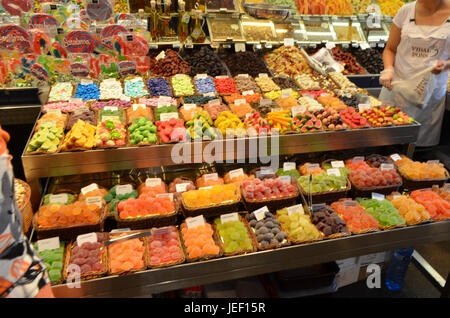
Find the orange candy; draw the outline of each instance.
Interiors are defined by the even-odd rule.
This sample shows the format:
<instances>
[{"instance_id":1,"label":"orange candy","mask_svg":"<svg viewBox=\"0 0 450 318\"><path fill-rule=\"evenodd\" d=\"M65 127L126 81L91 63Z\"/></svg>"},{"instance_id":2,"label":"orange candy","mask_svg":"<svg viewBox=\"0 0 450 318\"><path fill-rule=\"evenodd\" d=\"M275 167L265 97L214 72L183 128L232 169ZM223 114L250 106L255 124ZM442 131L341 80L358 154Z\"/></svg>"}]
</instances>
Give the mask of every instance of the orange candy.
<instances>
[{"instance_id":1,"label":"orange candy","mask_svg":"<svg viewBox=\"0 0 450 318\"><path fill-rule=\"evenodd\" d=\"M442 179L447 177L446 169L444 167L442 163L436 164L431 164L419 162L408 162L399 166L399 170L402 175L409 179Z\"/></svg>"},{"instance_id":2,"label":"orange candy","mask_svg":"<svg viewBox=\"0 0 450 318\"><path fill-rule=\"evenodd\" d=\"M442 188L439 188L439 186L435 185L432 186L432 191L436 193L445 200L449 202L450 202L450 187L444 185Z\"/></svg>"},{"instance_id":3,"label":"orange candy","mask_svg":"<svg viewBox=\"0 0 450 318\"><path fill-rule=\"evenodd\" d=\"M107 194L108 194L108 190L102 188L98 188L100 189L93 190L83 195L81 192L78 198L78 201L84 201L89 197L94 197L98 196L102 198Z\"/></svg>"},{"instance_id":4,"label":"orange candy","mask_svg":"<svg viewBox=\"0 0 450 318\"><path fill-rule=\"evenodd\" d=\"M94 204L88 205L83 201L78 201L68 205L60 204L52 204L45 206L41 206L38 212L38 220L37 220L39 227L43 228L54 227L59 227L97 223L100 221L102 211L101 208Z\"/></svg>"},{"instance_id":5,"label":"orange candy","mask_svg":"<svg viewBox=\"0 0 450 318\"><path fill-rule=\"evenodd\" d=\"M236 104L232 104L231 103L230 108L235 115L241 118L243 118L247 115L245 114L250 114L253 110L253 108L247 103L243 103L238 105Z\"/></svg>"},{"instance_id":6,"label":"orange candy","mask_svg":"<svg viewBox=\"0 0 450 318\"><path fill-rule=\"evenodd\" d=\"M148 199L154 197L158 194L159 194L167 193L167 187L165 183L161 181L162 182L158 185L152 186L147 186L146 183L142 183L137 189L138 194L140 199Z\"/></svg>"},{"instance_id":7,"label":"orange candy","mask_svg":"<svg viewBox=\"0 0 450 318\"><path fill-rule=\"evenodd\" d=\"M216 185L222 185L224 184L224 180L223 179L219 177L216 179L210 179L210 178L206 180L205 175L202 175L202 176L196 179L196 185L198 188L202 187L206 187Z\"/></svg>"},{"instance_id":8,"label":"orange candy","mask_svg":"<svg viewBox=\"0 0 450 318\"><path fill-rule=\"evenodd\" d=\"M331 206L335 211L347 224L352 233L356 233L372 229L378 229L379 225L378 221L371 215L365 212L365 209L355 201L348 199L340 199L340 200L331 204ZM346 201L351 201L351 203L343 203Z\"/></svg>"},{"instance_id":9,"label":"orange candy","mask_svg":"<svg viewBox=\"0 0 450 318\"><path fill-rule=\"evenodd\" d=\"M129 271L143 269L145 265L143 260L144 254L144 243L139 239L133 239L126 241L122 242L113 244L109 247L110 267L112 273L115 273L123 271ZM115 238L130 234L131 233L126 232L119 235L111 235L111 238Z\"/></svg>"},{"instance_id":10,"label":"orange candy","mask_svg":"<svg viewBox=\"0 0 450 318\"><path fill-rule=\"evenodd\" d=\"M411 197L418 203L424 206L427 211L428 211L430 215L433 220L445 219L450 217L450 203L443 199L436 193L430 190L416 190L411 193Z\"/></svg>"},{"instance_id":11,"label":"orange candy","mask_svg":"<svg viewBox=\"0 0 450 318\"><path fill-rule=\"evenodd\" d=\"M344 110L347 109L347 105L342 101L338 98L330 95L326 96L321 96L317 98L317 101L323 105L326 106L328 106L338 111Z\"/></svg>"},{"instance_id":12,"label":"orange candy","mask_svg":"<svg viewBox=\"0 0 450 318\"><path fill-rule=\"evenodd\" d=\"M37 121L36 130L36 131L39 130L41 122L45 120L50 120L55 121L56 125L57 128L61 128L65 129L65 126L67 118L67 114L64 114L58 115L54 113L46 113Z\"/></svg>"},{"instance_id":13,"label":"orange candy","mask_svg":"<svg viewBox=\"0 0 450 318\"><path fill-rule=\"evenodd\" d=\"M307 175L311 174L314 176L320 174L324 172L324 170L319 167L319 168L312 169L308 169L308 166L312 164L310 163L305 163L298 169L301 175Z\"/></svg>"},{"instance_id":14,"label":"orange candy","mask_svg":"<svg viewBox=\"0 0 450 318\"><path fill-rule=\"evenodd\" d=\"M251 174L250 178L247 174L243 173L242 175L236 176L232 178L231 179L230 174L229 172L224 175L224 180L225 184L235 183L238 185L239 185L245 180L251 180L255 178L255 176Z\"/></svg>"},{"instance_id":15,"label":"orange candy","mask_svg":"<svg viewBox=\"0 0 450 318\"><path fill-rule=\"evenodd\" d=\"M355 164L352 159L345 161L345 165L348 169L353 170L369 170L372 168L364 161L356 162Z\"/></svg>"},{"instance_id":16,"label":"orange candy","mask_svg":"<svg viewBox=\"0 0 450 318\"><path fill-rule=\"evenodd\" d=\"M430 219L431 217L430 215L423 205L416 203L413 199L406 195L401 195L398 193L394 193L387 197L386 197L394 206L399 212L400 216L404 218L408 225L417 223L421 221Z\"/></svg>"},{"instance_id":17,"label":"orange candy","mask_svg":"<svg viewBox=\"0 0 450 318\"><path fill-rule=\"evenodd\" d=\"M152 122L153 120L153 118L152 113L149 107L144 107L146 108L141 107L137 107L136 110L133 110L133 107L131 107L126 110L128 123L132 124L133 119L138 118L144 117L149 118Z\"/></svg>"},{"instance_id":18,"label":"orange candy","mask_svg":"<svg viewBox=\"0 0 450 318\"><path fill-rule=\"evenodd\" d=\"M213 238L213 231L211 225L207 223L198 226L193 228L188 228L186 223L182 223L181 227L181 231L186 248L189 258L195 258L207 255L214 255L219 254L220 248L216 244Z\"/></svg>"},{"instance_id":19,"label":"orange candy","mask_svg":"<svg viewBox=\"0 0 450 318\"><path fill-rule=\"evenodd\" d=\"M138 199L131 198L126 200L120 201L118 205L119 213L120 218L126 218L141 217L151 215L160 215L169 214L175 211L175 205L173 201L168 197L155 197L143 199L139 197Z\"/></svg>"}]
</instances>

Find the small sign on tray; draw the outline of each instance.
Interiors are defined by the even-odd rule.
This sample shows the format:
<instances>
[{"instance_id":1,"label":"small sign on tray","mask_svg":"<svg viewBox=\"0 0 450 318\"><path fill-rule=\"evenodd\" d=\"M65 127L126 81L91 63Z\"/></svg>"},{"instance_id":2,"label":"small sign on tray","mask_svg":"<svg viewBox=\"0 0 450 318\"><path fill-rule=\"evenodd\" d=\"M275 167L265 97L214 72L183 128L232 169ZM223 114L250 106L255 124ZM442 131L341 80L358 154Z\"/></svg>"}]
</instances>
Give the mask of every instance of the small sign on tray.
<instances>
[{"instance_id":1,"label":"small sign on tray","mask_svg":"<svg viewBox=\"0 0 450 318\"><path fill-rule=\"evenodd\" d=\"M265 213L269 211L267 207L268 206L265 206L253 212L257 221L259 221L265 218Z\"/></svg>"},{"instance_id":2,"label":"small sign on tray","mask_svg":"<svg viewBox=\"0 0 450 318\"><path fill-rule=\"evenodd\" d=\"M59 237L58 237L47 238L49 239L38 240L37 243L38 249L39 251L50 250L56 249L60 247L60 242Z\"/></svg>"},{"instance_id":3,"label":"small sign on tray","mask_svg":"<svg viewBox=\"0 0 450 318\"><path fill-rule=\"evenodd\" d=\"M211 180L214 181L218 180L218 174L216 173L213 173L209 174L205 174L204 176L204 180L207 181Z\"/></svg>"},{"instance_id":4,"label":"small sign on tray","mask_svg":"<svg viewBox=\"0 0 450 318\"><path fill-rule=\"evenodd\" d=\"M84 243L96 243L97 241L97 234L94 232L90 232L92 233L82 234L84 235L79 235L76 240L77 240L77 244L80 248Z\"/></svg>"},{"instance_id":5,"label":"small sign on tray","mask_svg":"<svg viewBox=\"0 0 450 318\"><path fill-rule=\"evenodd\" d=\"M162 194L157 194L156 197L169 197L170 200L173 201L173 193L160 193Z\"/></svg>"},{"instance_id":6,"label":"small sign on tray","mask_svg":"<svg viewBox=\"0 0 450 318\"><path fill-rule=\"evenodd\" d=\"M124 195L129 193L133 191L132 186L129 184L125 184L127 185L120 185L116 186L116 195Z\"/></svg>"},{"instance_id":7,"label":"small sign on tray","mask_svg":"<svg viewBox=\"0 0 450 318\"><path fill-rule=\"evenodd\" d=\"M234 221L239 221L239 217L237 212L232 213L224 214L220 216L221 222L222 224L227 222Z\"/></svg>"},{"instance_id":8,"label":"small sign on tray","mask_svg":"<svg viewBox=\"0 0 450 318\"><path fill-rule=\"evenodd\" d=\"M401 160L402 159L400 155L398 154L392 154L390 157L392 160L397 161Z\"/></svg>"},{"instance_id":9,"label":"small sign on tray","mask_svg":"<svg viewBox=\"0 0 450 318\"><path fill-rule=\"evenodd\" d=\"M302 205L301 204L297 204L299 205L296 205L289 207L286 208L289 216L295 213L305 214L304 213L304 209Z\"/></svg>"},{"instance_id":10,"label":"small sign on tray","mask_svg":"<svg viewBox=\"0 0 450 318\"><path fill-rule=\"evenodd\" d=\"M66 204L68 201L68 194L66 193L62 193L60 194L51 194L49 197L49 203L52 204Z\"/></svg>"},{"instance_id":11,"label":"small sign on tray","mask_svg":"<svg viewBox=\"0 0 450 318\"><path fill-rule=\"evenodd\" d=\"M160 186L162 182L160 178L147 178L145 183L147 187L151 187Z\"/></svg>"},{"instance_id":12,"label":"small sign on tray","mask_svg":"<svg viewBox=\"0 0 450 318\"><path fill-rule=\"evenodd\" d=\"M380 168L382 171L386 170L390 170L394 169L394 164L381 164Z\"/></svg>"},{"instance_id":13,"label":"small sign on tray","mask_svg":"<svg viewBox=\"0 0 450 318\"><path fill-rule=\"evenodd\" d=\"M283 171L287 171L296 170L296 163L294 162L286 162L284 163L283 164Z\"/></svg>"},{"instance_id":14,"label":"small sign on tray","mask_svg":"<svg viewBox=\"0 0 450 318\"><path fill-rule=\"evenodd\" d=\"M240 169L236 169L229 172L230 179L233 179L237 177L243 176L244 174L243 168L238 168Z\"/></svg>"},{"instance_id":15,"label":"small sign on tray","mask_svg":"<svg viewBox=\"0 0 450 318\"><path fill-rule=\"evenodd\" d=\"M250 91L245 91L241 94L244 96L249 95L253 95L254 93L254 91L252 90L248 90Z\"/></svg>"},{"instance_id":16,"label":"small sign on tray","mask_svg":"<svg viewBox=\"0 0 450 318\"><path fill-rule=\"evenodd\" d=\"M95 183L93 183L88 186L82 188L81 191L82 194L85 195L90 192L98 189L98 185Z\"/></svg>"},{"instance_id":17,"label":"small sign on tray","mask_svg":"<svg viewBox=\"0 0 450 318\"><path fill-rule=\"evenodd\" d=\"M161 113L160 116L160 120L163 121L168 121L173 118L176 119L180 118L178 117L178 113L176 112L172 112L170 113Z\"/></svg>"},{"instance_id":18,"label":"small sign on tray","mask_svg":"<svg viewBox=\"0 0 450 318\"><path fill-rule=\"evenodd\" d=\"M102 197L98 196L93 196L95 197L90 197L86 198L86 204L94 204L100 207L101 209L102 205Z\"/></svg>"},{"instance_id":19,"label":"small sign on tray","mask_svg":"<svg viewBox=\"0 0 450 318\"><path fill-rule=\"evenodd\" d=\"M203 215L201 215L194 217L190 217L186 219L186 224L188 228L193 228L204 225L205 223L205 221Z\"/></svg>"},{"instance_id":20,"label":"small sign on tray","mask_svg":"<svg viewBox=\"0 0 450 318\"><path fill-rule=\"evenodd\" d=\"M331 169L327 169L327 175L334 175L338 177L342 176L341 175L340 170L337 168L333 168Z\"/></svg>"},{"instance_id":21,"label":"small sign on tray","mask_svg":"<svg viewBox=\"0 0 450 318\"><path fill-rule=\"evenodd\" d=\"M342 161L331 161L331 166L334 168L342 168L340 167L344 168L345 166L344 162Z\"/></svg>"},{"instance_id":22,"label":"small sign on tray","mask_svg":"<svg viewBox=\"0 0 450 318\"><path fill-rule=\"evenodd\" d=\"M185 192L187 190L187 186L191 183L179 183L181 184L177 184L175 185L176 189L176 192L180 192L178 193Z\"/></svg>"},{"instance_id":23,"label":"small sign on tray","mask_svg":"<svg viewBox=\"0 0 450 318\"><path fill-rule=\"evenodd\" d=\"M383 194L375 193L373 191L372 195L372 199L378 200L381 201L385 199L385 196Z\"/></svg>"},{"instance_id":24,"label":"small sign on tray","mask_svg":"<svg viewBox=\"0 0 450 318\"><path fill-rule=\"evenodd\" d=\"M281 182L290 183L291 183L291 176L282 176L278 177L283 181Z\"/></svg>"},{"instance_id":25,"label":"small sign on tray","mask_svg":"<svg viewBox=\"0 0 450 318\"><path fill-rule=\"evenodd\" d=\"M111 233L118 233L131 231L131 229L129 228L122 228L118 229L115 229L111 230Z\"/></svg>"}]
</instances>

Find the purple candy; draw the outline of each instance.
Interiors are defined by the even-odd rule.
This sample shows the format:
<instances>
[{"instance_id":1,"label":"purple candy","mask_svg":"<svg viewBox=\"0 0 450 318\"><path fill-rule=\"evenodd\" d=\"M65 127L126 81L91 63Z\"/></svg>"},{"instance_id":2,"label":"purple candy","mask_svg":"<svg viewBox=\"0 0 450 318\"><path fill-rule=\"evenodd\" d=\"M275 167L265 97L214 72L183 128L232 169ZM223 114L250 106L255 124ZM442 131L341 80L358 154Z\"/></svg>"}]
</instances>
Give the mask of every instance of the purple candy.
<instances>
[{"instance_id":1,"label":"purple candy","mask_svg":"<svg viewBox=\"0 0 450 318\"><path fill-rule=\"evenodd\" d=\"M99 101L92 104L92 107L97 109L101 109L105 107L106 106L114 106L122 108L127 108L131 107L131 103L130 101L118 100L111 100L109 101Z\"/></svg>"},{"instance_id":2,"label":"purple candy","mask_svg":"<svg viewBox=\"0 0 450 318\"><path fill-rule=\"evenodd\" d=\"M172 96L170 92L170 90L168 82L163 78L151 78L147 81L147 85L149 90L151 94L151 96Z\"/></svg>"}]
</instances>

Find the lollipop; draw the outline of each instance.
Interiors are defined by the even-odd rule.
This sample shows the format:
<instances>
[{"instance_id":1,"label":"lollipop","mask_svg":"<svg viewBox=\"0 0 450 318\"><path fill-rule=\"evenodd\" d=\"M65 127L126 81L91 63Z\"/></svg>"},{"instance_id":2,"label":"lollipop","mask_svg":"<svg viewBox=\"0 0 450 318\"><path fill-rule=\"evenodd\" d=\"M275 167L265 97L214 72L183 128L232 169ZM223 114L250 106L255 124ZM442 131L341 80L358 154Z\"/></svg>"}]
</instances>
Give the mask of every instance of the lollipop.
<instances>
[{"instance_id":1,"label":"lollipop","mask_svg":"<svg viewBox=\"0 0 450 318\"><path fill-rule=\"evenodd\" d=\"M25 12L27 12L33 9L33 1L29 0L1 0L1 4L6 11L12 15L21 16Z\"/></svg>"},{"instance_id":2,"label":"lollipop","mask_svg":"<svg viewBox=\"0 0 450 318\"><path fill-rule=\"evenodd\" d=\"M120 25L114 24L116 25L109 25L103 28L100 34L100 40L101 42L106 48L113 49L113 47L112 40L114 36L120 33L124 33L128 31L127 30L126 28Z\"/></svg>"},{"instance_id":3,"label":"lollipop","mask_svg":"<svg viewBox=\"0 0 450 318\"><path fill-rule=\"evenodd\" d=\"M0 28L0 45L5 46L6 48L19 50L20 51L24 51L28 50L31 46L32 39L30 33L23 28L19 26L15 25L5 25Z\"/></svg>"},{"instance_id":4,"label":"lollipop","mask_svg":"<svg viewBox=\"0 0 450 318\"><path fill-rule=\"evenodd\" d=\"M106 0L97 0L97 3L93 3L93 0L92 0L87 3L86 10L86 11L88 15L92 20L99 21L104 21L109 19L112 15L113 11L112 6L110 2Z\"/></svg>"},{"instance_id":5,"label":"lollipop","mask_svg":"<svg viewBox=\"0 0 450 318\"><path fill-rule=\"evenodd\" d=\"M67 58L67 52L64 48L60 43L55 41L56 42L53 42L51 46L50 51L52 55L58 58Z\"/></svg>"},{"instance_id":6,"label":"lollipop","mask_svg":"<svg viewBox=\"0 0 450 318\"><path fill-rule=\"evenodd\" d=\"M119 74L123 76L133 74L136 72L136 65L134 62L130 61L122 61L117 64L117 69Z\"/></svg>"},{"instance_id":7,"label":"lollipop","mask_svg":"<svg viewBox=\"0 0 450 318\"><path fill-rule=\"evenodd\" d=\"M90 23L92 21L89 16L86 10L84 9L80 11L80 17L82 21L86 23Z\"/></svg>"},{"instance_id":8,"label":"lollipop","mask_svg":"<svg viewBox=\"0 0 450 318\"><path fill-rule=\"evenodd\" d=\"M36 63L32 65L31 70L31 74L39 80L42 81L47 81L49 76L48 71L41 65L37 63Z\"/></svg>"},{"instance_id":9,"label":"lollipop","mask_svg":"<svg viewBox=\"0 0 450 318\"><path fill-rule=\"evenodd\" d=\"M130 14L128 13L119 13L117 14L116 15L114 20L116 24L120 20L131 20L135 18Z\"/></svg>"},{"instance_id":10,"label":"lollipop","mask_svg":"<svg viewBox=\"0 0 450 318\"><path fill-rule=\"evenodd\" d=\"M62 28L66 29L79 29L88 30L88 25L82 21L82 19L78 17L70 17L66 19L62 25Z\"/></svg>"},{"instance_id":11,"label":"lollipop","mask_svg":"<svg viewBox=\"0 0 450 318\"><path fill-rule=\"evenodd\" d=\"M21 58L22 68L25 73L30 74L32 65L36 63L36 61L35 56L31 55L25 55Z\"/></svg>"},{"instance_id":12,"label":"lollipop","mask_svg":"<svg viewBox=\"0 0 450 318\"><path fill-rule=\"evenodd\" d=\"M89 70L87 66L81 63L78 62L70 64L70 72L75 76L79 76L84 77L89 75Z\"/></svg>"},{"instance_id":13,"label":"lollipop","mask_svg":"<svg viewBox=\"0 0 450 318\"><path fill-rule=\"evenodd\" d=\"M132 34L127 34L125 35L121 34L115 36L114 41L114 48L118 51L120 55L132 55L143 56L147 55L149 48L147 41L144 37L138 35Z\"/></svg>"},{"instance_id":14,"label":"lollipop","mask_svg":"<svg viewBox=\"0 0 450 318\"><path fill-rule=\"evenodd\" d=\"M74 53L93 53L97 45L97 41L93 34L89 32L85 31L80 31L71 31L67 33L64 39L64 43L65 47L69 52Z\"/></svg>"},{"instance_id":15,"label":"lollipop","mask_svg":"<svg viewBox=\"0 0 450 318\"><path fill-rule=\"evenodd\" d=\"M49 37L46 33L41 30L37 29L31 29L30 32L31 33L33 37L32 46L32 51L37 54L41 54L41 49L43 54L47 54L50 51L51 41Z\"/></svg>"},{"instance_id":16,"label":"lollipop","mask_svg":"<svg viewBox=\"0 0 450 318\"><path fill-rule=\"evenodd\" d=\"M43 13L39 13L32 15L29 21L29 28L36 28L39 26L53 26L58 27L59 23L57 19L51 15Z\"/></svg>"}]
</instances>

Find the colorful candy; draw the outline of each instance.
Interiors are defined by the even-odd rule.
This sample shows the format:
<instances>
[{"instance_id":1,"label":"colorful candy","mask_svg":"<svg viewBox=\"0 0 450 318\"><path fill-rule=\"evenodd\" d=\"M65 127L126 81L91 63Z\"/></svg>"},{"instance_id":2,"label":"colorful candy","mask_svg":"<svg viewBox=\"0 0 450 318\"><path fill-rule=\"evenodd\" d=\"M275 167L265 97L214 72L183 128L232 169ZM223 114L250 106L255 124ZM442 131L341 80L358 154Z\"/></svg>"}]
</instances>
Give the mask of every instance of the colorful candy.
<instances>
[{"instance_id":1,"label":"colorful candy","mask_svg":"<svg viewBox=\"0 0 450 318\"><path fill-rule=\"evenodd\" d=\"M176 227L172 226L165 227L157 228L152 228L152 235L148 236L147 240L149 261L149 266L156 266L167 265L175 262L179 262L184 260L184 253L182 249L180 239Z\"/></svg>"},{"instance_id":2,"label":"colorful candy","mask_svg":"<svg viewBox=\"0 0 450 318\"><path fill-rule=\"evenodd\" d=\"M353 233L359 233L372 230L377 230L379 226L378 221L371 215L365 212L365 209L355 201L347 198L343 198L338 201L331 204L331 206L334 210L346 223L349 230Z\"/></svg>"},{"instance_id":3,"label":"colorful candy","mask_svg":"<svg viewBox=\"0 0 450 318\"><path fill-rule=\"evenodd\" d=\"M242 182L242 186L244 191L244 198L251 200L269 200L274 198L289 197L298 195L298 191L296 187L289 182L285 181L280 178L267 178L263 180L256 178L252 180L246 180Z\"/></svg>"},{"instance_id":4,"label":"colorful candy","mask_svg":"<svg viewBox=\"0 0 450 318\"><path fill-rule=\"evenodd\" d=\"M304 214L303 209L298 208L290 208L291 214L288 213L288 208L278 209L276 214L277 218L283 227L287 232L292 240L301 242L306 241L319 239L323 236L316 227L312 224L310 216L306 214Z\"/></svg>"},{"instance_id":5,"label":"colorful candy","mask_svg":"<svg viewBox=\"0 0 450 318\"><path fill-rule=\"evenodd\" d=\"M415 190L410 194L413 199L418 203L424 206L430 215L433 220L438 220L445 219L450 217L450 203L442 198L436 193L429 189L423 190Z\"/></svg>"},{"instance_id":6,"label":"colorful candy","mask_svg":"<svg viewBox=\"0 0 450 318\"><path fill-rule=\"evenodd\" d=\"M213 230L210 224L208 223L194 227L189 228L186 224L186 222L183 222L180 227L183 238L184 244L186 246L186 250L190 259L194 259L199 257L203 257L209 255L216 255L220 253L220 248L215 242L213 238Z\"/></svg>"},{"instance_id":7,"label":"colorful candy","mask_svg":"<svg viewBox=\"0 0 450 318\"><path fill-rule=\"evenodd\" d=\"M387 198L394 206L398 211L402 218L403 217L408 225L413 225L425 220L432 218L428 212L423 205L416 203L412 198L407 195L401 195L398 193L394 193L387 197Z\"/></svg>"},{"instance_id":8,"label":"colorful candy","mask_svg":"<svg viewBox=\"0 0 450 318\"><path fill-rule=\"evenodd\" d=\"M187 191L182 193L182 197L184 202L187 207L194 208L211 206L224 204L223 203L236 201L239 197L239 189L236 184L232 183L233 184L219 185L214 185L210 188L195 190Z\"/></svg>"},{"instance_id":9,"label":"colorful candy","mask_svg":"<svg viewBox=\"0 0 450 318\"><path fill-rule=\"evenodd\" d=\"M108 251L110 268L109 272L112 274L125 272L134 271L145 269L145 248L143 240L137 238L113 244L108 247ZM134 232L124 232L119 234L115 233L110 233L110 239L120 238L120 237L132 234Z\"/></svg>"},{"instance_id":10,"label":"colorful candy","mask_svg":"<svg viewBox=\"0 0 450 318\"><path fill-rule=\"evenodd\" d=\"M219 234L223 243L225 253L232 253L242 251L253 251L253 246L247 228L241 220L235 220L222 223L221 218L215 218L214 222L217 228Z\"/></svg>"},{"instance_id":11,"label":"colorful candy","mask_svg":"<svg viewBox=\"0 0 450 318\"><path fill-rule=\"evenodd\" d=\"M107 264L103 258L106 254L106 250L104 245L105 235L107 234L101 233L95 233L97 237L96 242L85 242L79 247L77 240L73 243L71 248L69 262L69 266L73 264L80 267L80 273L82 276L88 274L98 274L103 273L107 271Z\"/></svg>"},{"instance_id":12,"label":"colorful candy","mask_svg":"<svg viewBox=\"0 0 450 318\"><path fill-rule=\"evenodd\" d=\"M77 201L69 205L59 204L52 204L45 206L41 206L38 212L38 216L37 221L39 228L46 228L63 227L99 223L102 216L102 209L96 204L88 204L83 201Z\"/></svg>"},{"instance_id":13,"label":"colorful candy","mask_svg":"<svg viewBox=\"0 0 450 318\"><path fill-rule=\"evenodd\" d=\"M170 214L175 212L175 205L173 201L168 196L147 198L143 199L140 195L138 199L132 198L122 201L118 202L119 216L123 219L141 217L159 215L165 215Z\"/></svg>"},{"instance_id":14,"label":"colorful candy","mask_svg":"<svg viewBox=\"0 0 450 318\"><path fill-rule=\"evenodd\" d=\"M379 223L380 227L389 227L401 225L405 225L406 221L401 217L398 211L390 201L386 200L381 200L365 198L357 198L356 200L359 204L365 208L366 213L371 214Z\"/></svg>"}]
</instances>

